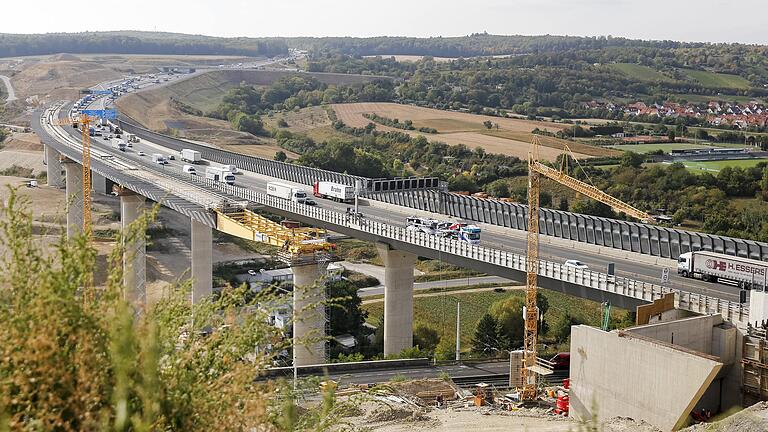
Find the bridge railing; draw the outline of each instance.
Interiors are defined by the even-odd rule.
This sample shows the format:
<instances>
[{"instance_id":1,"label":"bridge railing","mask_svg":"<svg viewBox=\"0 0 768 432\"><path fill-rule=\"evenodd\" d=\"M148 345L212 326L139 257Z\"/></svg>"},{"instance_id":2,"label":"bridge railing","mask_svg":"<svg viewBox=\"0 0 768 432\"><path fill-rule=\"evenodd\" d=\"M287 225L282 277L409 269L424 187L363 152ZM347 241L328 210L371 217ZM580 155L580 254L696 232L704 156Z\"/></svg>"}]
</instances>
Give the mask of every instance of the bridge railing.
<instances>
[{"instance_id":1,"label":"bridge railing","mask_svg":"<svg viewBox=\"0 0 768 432\"><path fill-rule=\"evenodd\" d=\"M343 213L293 202L237 186L228 185L195 176L188 176L191 182L205 185L265 206L375 235L382 238L403 242L474 260L479 260L497 266L509 268L523 272L526 271L526 256L480 245L473 245L453 239L439 237L380 222L355 218ZM687 292L650 283L589 270L570 267L556 262L540 260L538 274L543 277L583 286L598 290L649 302L662 298L666 293L675 293L676 307L698 313L717 313L734 322L747 323L748 312L744 306L738 303L704 295Z\"/></svg>"},{"instance_id":2,"label":"bridge railing","mask_svg":"<svg viewBox=\"0 0 768 432\"><path fill-rule=\"evenodd\" d=\"M768 243L741 239L660 226L542 208L539 225L541 234L587 244L668 259L677 259L681 253L702 250L761 260L768 260ZM385 203L513 229L527 231L528 211L527 205L433 190L393 191L370 194L367 198Z\"/></svg>"}]
</instances>

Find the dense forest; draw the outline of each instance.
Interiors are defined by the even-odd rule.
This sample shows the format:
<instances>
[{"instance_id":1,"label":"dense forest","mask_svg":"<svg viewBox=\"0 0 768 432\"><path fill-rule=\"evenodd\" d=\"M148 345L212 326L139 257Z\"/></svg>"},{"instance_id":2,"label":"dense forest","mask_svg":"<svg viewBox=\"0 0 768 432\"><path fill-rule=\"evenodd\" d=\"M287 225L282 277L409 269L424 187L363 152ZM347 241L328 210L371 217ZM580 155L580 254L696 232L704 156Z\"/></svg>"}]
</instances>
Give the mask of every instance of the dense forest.
<instances>
[{"instance_id":1,"label":"dense forest","mask_svg":"<svg viewBox=\"0 0 768 432\"><path fill-rule=\"evenodd\" d=\"M408 37L381 37L361 38L339 37L309 38L292 38L287 40L292 47L307 49L315 53L332 53L361 56L374 55L420 55L442 57L467 57L497 55L508 55L602 49L612 47L622 48L639 47L663 49L700 47L706 44L676 42L672 41L645 41L607 36L591 37L553 36L491 35L484 32L467 36L418 38Z\"/></svg>"},{"instance_id":2,"label":"dense forest","mask_svg":"<svg viewBox=\"0 0 768 432\"><path fill-rule=\"evenodd\" d=\"M55 33L45 34L0 34L0 57L40 55L61 53L90 54L102 53L117 54L157 54L271 56L287 54L288 47L284 40L273 38L225 38L169 33L124 31L118 32Z\"/></svg>"}]
</instances>

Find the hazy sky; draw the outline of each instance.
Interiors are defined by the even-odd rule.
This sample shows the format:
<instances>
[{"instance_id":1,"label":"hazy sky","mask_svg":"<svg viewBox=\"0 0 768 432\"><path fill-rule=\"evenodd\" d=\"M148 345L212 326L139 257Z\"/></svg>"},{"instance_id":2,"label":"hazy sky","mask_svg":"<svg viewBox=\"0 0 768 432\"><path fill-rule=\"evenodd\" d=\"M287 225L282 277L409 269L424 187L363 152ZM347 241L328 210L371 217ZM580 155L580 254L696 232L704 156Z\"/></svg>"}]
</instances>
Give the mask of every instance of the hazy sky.
<instances>
[{"instance_id":1,"label":"hazy sky","mask_svg":"<svg viewBox=\"0 0 768 432\"><path fill-rule=\"evenodd\" d=\"M633 38L696 41L756 43L768 44L768 29L765 25L765 0L466 0L382 0L378 1L354 0L120 0L78 3L59 0L16 1L4 0L4 18L0 33L30 33L123 30L167 31L222 36L370 36L378 35L427 36L456 36L485 31L495 34L613 35ZM90 18L83 19L85 4L92 5Z\"/></svg>"}]
</instances>

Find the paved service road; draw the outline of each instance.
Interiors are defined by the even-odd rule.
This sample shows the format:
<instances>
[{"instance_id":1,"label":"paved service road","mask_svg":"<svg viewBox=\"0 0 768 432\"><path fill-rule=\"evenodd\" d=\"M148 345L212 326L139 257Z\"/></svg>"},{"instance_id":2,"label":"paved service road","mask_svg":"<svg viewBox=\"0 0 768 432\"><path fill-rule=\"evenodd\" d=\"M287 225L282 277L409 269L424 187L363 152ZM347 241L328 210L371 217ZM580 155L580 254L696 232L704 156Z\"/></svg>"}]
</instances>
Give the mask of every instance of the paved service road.
<instances>
[{"instance_id":1,"label":"paved service road","mask_svg":"<svg viewBox=\"0 0 768 432\"><path fill-rule=\"evenodd\" d=\"M13 88L9 77L2 75L0 75L0 80L2 80L7 90L8 95L5 102L9 102L17 100L14 89Z\"/></svg>"},{"instance_id":2,"label":"paved service road","mask_svg":"<svg viewBox=\"0 0 768 432\"><path fill-rule=\"evenodd\" d=\"M341 373L330 374L330 378L342 385L351 384L360 384L386 382L397 376L402 376L409 380L418 379L439 377L442 373L446 373L453 378L462 377L497 375L507 375L509 372L509 363L505 361L497 361L483 363L464 365L427 366L393 369L383 369L356 371Z\"/></svg>"},{"instance_id":3,"label":"paved service road","mask_svg":"<svg viewBox=\"0 0 768 432\"><path fill-rule=\"evenodd\" d=\"M414 283L414 291L423 290L446 288L460 287L483 284L519 284L501 277L495 276L474 276L467 278L453 279L425 282L418 282ZM384 286L380 285L373 287L363 288L357 291L360 297L368 297L384 294Z\"/></svg>"}]
</instances>

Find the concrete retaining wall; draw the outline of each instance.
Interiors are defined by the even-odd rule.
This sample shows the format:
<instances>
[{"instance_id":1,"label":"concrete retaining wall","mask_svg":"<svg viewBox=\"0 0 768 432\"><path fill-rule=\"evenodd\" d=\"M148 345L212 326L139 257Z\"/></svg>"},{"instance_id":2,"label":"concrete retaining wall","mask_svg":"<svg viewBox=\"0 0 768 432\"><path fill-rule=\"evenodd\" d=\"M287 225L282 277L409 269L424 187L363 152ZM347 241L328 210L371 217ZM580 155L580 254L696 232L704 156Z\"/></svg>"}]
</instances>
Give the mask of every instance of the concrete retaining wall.
<instances>
[{"instance_id":1,"label":"concrete retaining wall","mask_svg":"<svg viewBox=\"0 0 768 432\"><path fill-rule=\"evenodd\" d=\"M570 416L587 420L595 415L602 421L619 416L645 421L663 430L677 430L685 425L689 414L695 407L712 383L723 365L713 357L632 336L628 333L606 332L592 327L580 325L572 327L570 377L571 381L570 400Z\"/></svg>"}]
</instances>

